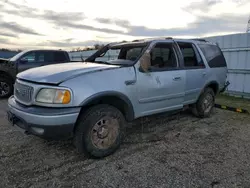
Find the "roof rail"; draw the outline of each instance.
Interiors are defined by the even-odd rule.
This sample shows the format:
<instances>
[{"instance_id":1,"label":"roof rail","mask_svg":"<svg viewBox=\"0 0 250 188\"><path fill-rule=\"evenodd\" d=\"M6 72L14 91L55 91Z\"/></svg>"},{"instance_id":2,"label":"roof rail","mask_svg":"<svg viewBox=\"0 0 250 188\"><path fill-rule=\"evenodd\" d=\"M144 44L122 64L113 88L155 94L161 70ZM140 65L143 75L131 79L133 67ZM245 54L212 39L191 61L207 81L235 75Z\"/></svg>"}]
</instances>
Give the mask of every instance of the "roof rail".
<instances>
[{"instance_id":1,"label":"roof rail","mask_svg":"<svg viewBox=\"0 0 250 188\"><path fill-rule=\"evenodd\" d=\"M143 40L135 39L137 40L133 40L132 42L138 42Z\"/></svg>"},{"instance_id":2,"label":"roof rail","mask_svg":"<svg viewBox=\"0 0 250 188\"><path fill-rule=\"evenodd\" d=\"M195 40L204 42L208 42L206 39L196 38L190 40Z\"/></svg>"},{"instance_id":3,"label":"roof rail","mask_svg":"<svg viewBox=\"0 0 250 188\"><path fill-rule=\"evenodd\" d=\"M149 38L138 39L131 41L134 42L138 42L146 40L161 40L174 39L171 37L151 37Z\"/></svg>"}]
</instances>

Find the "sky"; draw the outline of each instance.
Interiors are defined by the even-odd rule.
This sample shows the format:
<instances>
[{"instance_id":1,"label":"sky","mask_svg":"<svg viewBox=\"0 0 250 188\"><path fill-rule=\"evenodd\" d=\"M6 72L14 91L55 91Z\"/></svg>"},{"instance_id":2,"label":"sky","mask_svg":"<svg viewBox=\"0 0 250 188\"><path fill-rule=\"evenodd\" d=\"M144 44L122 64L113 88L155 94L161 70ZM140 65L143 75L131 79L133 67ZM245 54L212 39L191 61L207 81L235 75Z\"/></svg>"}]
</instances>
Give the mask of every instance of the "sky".
<instances>
[{"instance_id":1,"label":"sky","mask_svg":"<svg viewBox=\"0 0 250 188\"><path fill-rule=\"evenodd\" d=\"M117 0L90 0L86 1L80 0L0 0L0 48L22 49L41 48L50 48L71 50L78 47L92 46L97 43L102 44L118 41L139 39L142 38L168 36L180 38L185 38L202 37L246 32L248 19L250 15L250 0L156 0L152 1L132 0L121 1Z\"/></svg>"}]
</instances>

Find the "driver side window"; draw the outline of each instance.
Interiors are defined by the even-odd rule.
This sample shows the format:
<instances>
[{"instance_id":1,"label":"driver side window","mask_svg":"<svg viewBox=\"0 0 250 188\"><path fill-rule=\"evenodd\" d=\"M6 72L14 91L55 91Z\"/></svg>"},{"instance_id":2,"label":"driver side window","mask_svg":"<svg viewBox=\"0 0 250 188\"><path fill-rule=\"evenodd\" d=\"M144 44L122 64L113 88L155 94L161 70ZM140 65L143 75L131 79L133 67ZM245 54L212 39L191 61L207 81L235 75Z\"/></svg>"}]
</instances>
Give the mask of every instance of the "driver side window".
<instances>
[{"instance_id":1,"label":"driver side window","mask_svg":"<svg viewBox=\"0 0 250 188\"><path fill-rule=\"evenodd\" d=\"M35 52L31 52L27 54L21 58L22 61L33 62L35 62Z\"/></svg>"},{"instance_id":2,"label":"driver side window","mask_svg":"<svg viewBox=\"0 0 250 188\"><path fill-rule=\"evenodd\" d=\"M175 53L173 47L171 43L157 43L153 49L152 49L150 53L151 59L151 67L154 68L164 69L167 68L176 68L177 66L177 62Z\"/></svg>"}]
</instances>

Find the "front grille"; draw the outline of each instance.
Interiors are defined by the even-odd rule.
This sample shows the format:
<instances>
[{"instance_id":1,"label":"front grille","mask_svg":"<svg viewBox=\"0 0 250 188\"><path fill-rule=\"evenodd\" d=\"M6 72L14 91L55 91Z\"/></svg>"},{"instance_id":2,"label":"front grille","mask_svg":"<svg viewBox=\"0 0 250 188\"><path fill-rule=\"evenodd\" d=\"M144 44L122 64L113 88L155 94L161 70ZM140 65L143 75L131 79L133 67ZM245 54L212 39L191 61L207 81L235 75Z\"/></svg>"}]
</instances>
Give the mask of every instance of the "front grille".
<instances>
[{"instance_id":1,"label":"front grille","mask_svg":"<svg viewBox=\"0 0 250 188\"><path fill-rule=\"evenodd\" d=\"M16 82L14 88L14 94L17 99L21 102L23 102L27 103L31 102L34 89L33 88L33 87L23 84L22 84L18 82Z\"/></svg>"}]
</instances>

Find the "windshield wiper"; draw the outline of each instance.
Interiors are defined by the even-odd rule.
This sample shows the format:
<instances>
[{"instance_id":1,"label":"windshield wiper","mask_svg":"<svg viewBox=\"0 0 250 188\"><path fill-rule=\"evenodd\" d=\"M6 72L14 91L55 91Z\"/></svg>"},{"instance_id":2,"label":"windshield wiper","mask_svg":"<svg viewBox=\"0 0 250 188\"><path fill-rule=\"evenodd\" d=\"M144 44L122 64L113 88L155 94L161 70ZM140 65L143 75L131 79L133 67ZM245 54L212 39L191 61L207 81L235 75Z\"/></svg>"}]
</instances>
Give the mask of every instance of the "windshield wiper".
<instances>
[{"instance_id":1,"label":"windshield wiper","mask_svg":"<svg viewBox=\"0 0 250 188\"><path fill-rule=\"evenodd\" d=\"M96 61L93 63L105 64L110 65L114 65L114 64L104 61Z\"/></svg>"}]
</instances>

